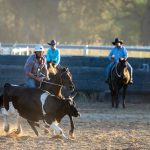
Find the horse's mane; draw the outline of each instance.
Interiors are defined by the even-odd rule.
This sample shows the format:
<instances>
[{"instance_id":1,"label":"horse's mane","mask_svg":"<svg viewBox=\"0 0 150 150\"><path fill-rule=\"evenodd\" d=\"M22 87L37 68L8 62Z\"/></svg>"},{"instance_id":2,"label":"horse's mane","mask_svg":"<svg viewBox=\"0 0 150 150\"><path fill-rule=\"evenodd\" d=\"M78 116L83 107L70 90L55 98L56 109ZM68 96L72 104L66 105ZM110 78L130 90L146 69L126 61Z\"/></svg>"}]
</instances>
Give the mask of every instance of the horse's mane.
<instances>
[{"instance_id":1,"label":"horse's mane","mask_svg":"<svg viewBox=\"0 0 150 150\"><path fill-rule=\"evenodd\" d=\"M49 76L52 76L57 74L59 70L58 69L57 67L53 67L52 65L47 68L49 73Z\"/></svg>"}]
</instances>

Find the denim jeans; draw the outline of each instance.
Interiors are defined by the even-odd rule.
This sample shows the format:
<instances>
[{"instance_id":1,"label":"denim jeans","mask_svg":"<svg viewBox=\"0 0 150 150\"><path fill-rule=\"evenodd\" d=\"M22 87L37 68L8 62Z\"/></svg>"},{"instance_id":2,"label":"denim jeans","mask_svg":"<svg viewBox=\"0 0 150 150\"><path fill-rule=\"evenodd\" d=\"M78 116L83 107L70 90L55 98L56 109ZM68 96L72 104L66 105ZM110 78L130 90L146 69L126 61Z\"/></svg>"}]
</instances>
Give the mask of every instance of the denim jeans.
<instances>
[{"instance_id":1,"label":"denim jeans","mask_svg":"<svg viewBox=\"0 0 150 150\"><path fill-rule=\"evenodd\" d=\"M133 69L131 65L130 65L128 61L127 64L131 77L132 80L133 74Z\"/></svg>"},{"instance_id":2,"label":"denim jeans","mask_svg":"<svg viewBox=\"0 0 150 150\"><path fill-rule=\"evenodd\" d=\"M36 88L36 84L35 80L31 78L27 78L26 82L26 86L29 87Z\"/></svg>"},{"instance_id":3,"label":"denim jeans","mask_svg":"<svg viewBox=\"0 0 150 150\"><path fill-rule=\"evenodd\" d=\"M108 79L110 74L110 72L112 68L115 63L113 62L112 62L109 64L108 65L106 68L106 79Z\"/></svg>"}]
</instances>

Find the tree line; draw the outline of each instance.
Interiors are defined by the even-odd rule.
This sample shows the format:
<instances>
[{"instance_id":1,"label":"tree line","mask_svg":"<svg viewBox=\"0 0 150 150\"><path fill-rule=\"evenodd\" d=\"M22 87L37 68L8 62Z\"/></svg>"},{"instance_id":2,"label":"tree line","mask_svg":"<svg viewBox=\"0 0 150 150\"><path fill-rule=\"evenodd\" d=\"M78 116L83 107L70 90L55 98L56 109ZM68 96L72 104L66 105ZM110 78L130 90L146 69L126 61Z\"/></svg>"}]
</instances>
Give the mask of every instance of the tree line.
<instances>
[{"instance_id":1,"label":"tree line","mask_svg":"<svg viewBox=\"0 0 150 150\"><path fill-rule=\"evenodd\" d=\"M12 43L16 42L21 43L45 43L52 39L56 39L61 44L93 44L98 45L103 44L110 44L115 37L119 37L124 40L125 44L130 45L150 45L150 30L149 26L150 22L150 1L146 0L105 0L0 0L0 42L8 43Z\"/></svg>"}]
</instances>

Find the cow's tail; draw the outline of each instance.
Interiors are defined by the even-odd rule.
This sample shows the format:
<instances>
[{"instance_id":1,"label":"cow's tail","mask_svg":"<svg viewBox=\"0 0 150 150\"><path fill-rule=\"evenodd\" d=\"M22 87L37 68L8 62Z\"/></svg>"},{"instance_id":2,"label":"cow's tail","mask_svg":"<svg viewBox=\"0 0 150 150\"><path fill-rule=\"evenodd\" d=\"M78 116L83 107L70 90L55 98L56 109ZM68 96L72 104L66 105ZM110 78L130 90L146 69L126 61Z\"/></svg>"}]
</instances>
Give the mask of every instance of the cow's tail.
<instances>
[{"instance_id":1,"label":"cow's tail","mask_svg":"<svg viewBox=\"0 0 150 150\"><path fill-rule=\"evenodd\" d=\"M3 105L3 95L4 94L0 95L0 109Z\"/></svg>"},{"instance_id":2,"label":"cow's tail","mask_svg":"<svg viewBox=\"0 0 150 150\"><path fill-rule=\"evenodd\" d=\"M9 96L8 95L9 87L11 87L11 84L9 83L5 83L3 93L3 99L2 97L3 101L2 99L3 103L2 104L4 108L8 111L9 109Z\"/></svg>"},{"instance_id":3,"label":"cow's tail","mask_svg":"<svg viewBox=\"0 0 150 150\"><path fill-rule=\"evenodd\" d=\"M5 83L4 86L4 88L7 88L11 86L11 84L9 83Z\"/></svg>"}]
</instances>

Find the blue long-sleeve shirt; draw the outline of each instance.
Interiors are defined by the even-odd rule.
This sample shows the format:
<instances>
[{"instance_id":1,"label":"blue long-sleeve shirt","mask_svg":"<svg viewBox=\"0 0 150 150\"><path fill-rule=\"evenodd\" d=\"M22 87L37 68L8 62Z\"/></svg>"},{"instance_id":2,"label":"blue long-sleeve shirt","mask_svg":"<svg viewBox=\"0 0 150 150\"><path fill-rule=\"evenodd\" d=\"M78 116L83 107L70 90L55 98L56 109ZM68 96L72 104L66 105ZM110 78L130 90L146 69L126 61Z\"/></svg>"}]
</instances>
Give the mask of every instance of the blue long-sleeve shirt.
<instances>
[{"instance_id":1,"label":"blue long-sleeve shirt","mask_svg":"<svg viewBox=\"0 0 150 150\"><path fill-rule=\"evenodd\" d=\"M112 48L108 56L109 60L111 60L111 58L114 54L115 58L114 56L114 61L117 62L120 60L118 59L122 57L126 59L128 58L128 54L126 48L122 46L120 48L114 47Z\"/></svg>"},{"instance_id":2,"label":"blue long-sleeve shirt","mask_svg":"<svg viewBox=\"0 0 150 150\"><path fill-rule=\"evenodd\" d=\"M47 51L46 57L47 61L51 61L55 63L57 66L60 62L60 54L59 49L56 48L55 50L52 50L50 47Z\"/></svg>"}]
</instances>

